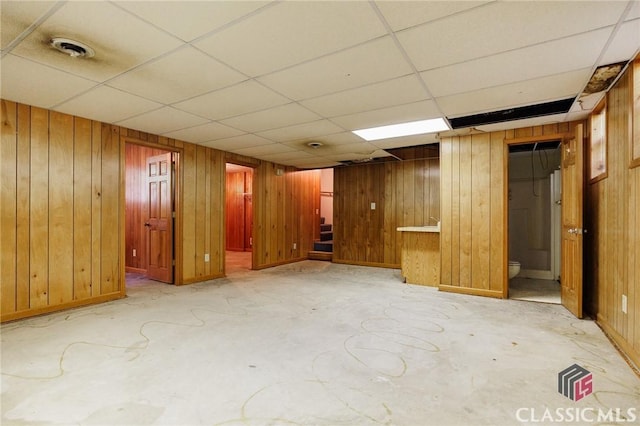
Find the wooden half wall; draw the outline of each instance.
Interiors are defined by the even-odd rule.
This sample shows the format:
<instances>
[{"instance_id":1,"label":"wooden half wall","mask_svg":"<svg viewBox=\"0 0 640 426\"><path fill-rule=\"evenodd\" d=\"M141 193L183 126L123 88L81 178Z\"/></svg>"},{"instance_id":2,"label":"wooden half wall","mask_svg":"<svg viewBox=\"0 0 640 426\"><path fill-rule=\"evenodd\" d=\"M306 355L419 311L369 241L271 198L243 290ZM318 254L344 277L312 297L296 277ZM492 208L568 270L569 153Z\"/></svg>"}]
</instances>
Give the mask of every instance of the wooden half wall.
<instances>
[{"instance_id":1,"label":"wooden half wall","mask_svg":"<svg viewBox=\"0 0 640 426\"><path fill-rule=\"evenodd\" d=\"M224 195L225 165L228 157L237 156L210 148L13 102L1 100L2 118L0 156L0 214L0 274L1 322L124 297L126 293L124 279L125 259L125 150L128 143L177 152L178 205L175 230L176 248L175 284L204 281L224 275ZM261 250L254 250L254 267L263 268L306 258L319 229L319 171L300 171L264 161L243 157L256 171L258 193L254 202L254 242Z\"/></svg>"},{"instance_id":2,"label":"wooden half wall","mask_svg":"<svg viewBox=\"0 0 640 426\"><path fill-rule=\"evenodd\" d=\"M404 226L436 225L431 217L440 218L440 170L437 147L419 147L406 149L397 153L404 161L391 161L382 163L357 165L335 168L334 173L334 220L334 246L333 261L339 263L379 266L399 268L402 243L401 234L395 229Z\"/></svg>"},{"instance_id":3,"label":"wooden half wall","mask_svg":"<svg viewBox=\"0 0 640 426\"><path fill-rule=\"evenodd\" d=\"M441 290L502 298L507 296L507 211L506 195L508 156L507 144L510 140L540 137L571 132L576 123L562 123L503 131L442 138L440 156L441 178L441 211L442 216L440 237L441 261Z\"/></svg>"},{"instance_id":4,"label":"wooden half wall","mask_svg":"<svg viewBox=\"0 0 640 426\"><path fill-rule=\"evenodd\" d=\"M320 218L320 170L298 171L292 168L261 161L254 173L253 215L254 219L253 233L254 237L253 254L253 264L256 269L307 259L315 238L319 238Z\"/></svg>"}]
</instances>

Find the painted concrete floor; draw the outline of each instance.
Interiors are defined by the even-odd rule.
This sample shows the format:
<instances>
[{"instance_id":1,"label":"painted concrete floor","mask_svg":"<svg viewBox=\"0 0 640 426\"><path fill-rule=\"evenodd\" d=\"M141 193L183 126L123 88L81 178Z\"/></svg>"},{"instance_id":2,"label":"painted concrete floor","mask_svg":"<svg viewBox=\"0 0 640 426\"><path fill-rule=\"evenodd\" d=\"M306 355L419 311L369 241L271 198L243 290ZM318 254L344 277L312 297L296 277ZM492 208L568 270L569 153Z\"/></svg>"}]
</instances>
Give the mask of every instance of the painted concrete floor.
<instances>
[{"instance_id":1,"label":"painted concrete floor","mask_svg":"<svg viewBox=\"0 0 640 426\"><path fill-rule=\"evenodd\" d=\"M509 281L509 298L511 299L535 302L561 304L561 292L560 283L555 280L532 279L528 278L515 277Z\"/></svg>"},{"instance_id":2,"label":"painted concrete floor","mask_svg":"<svg viewBox=\"0 0 640 426\"><path fill-rule=\"evenodd\" d=\"M442 293L432 288L402 284L399 271L308 261L259 271L244 271L220 280L180 287L150 282L129 287L127 299L2 325L2 425L80 424L95 425L511 425L538 421L572 413L585 422L601 413L605 418L592 424L622 424L623 419L640 422L640 381L592 320L576 320L563 306ZM558 392L558 373L576 362L593 374L593 393L575 402Z\"/></svg>"}]
</instances>

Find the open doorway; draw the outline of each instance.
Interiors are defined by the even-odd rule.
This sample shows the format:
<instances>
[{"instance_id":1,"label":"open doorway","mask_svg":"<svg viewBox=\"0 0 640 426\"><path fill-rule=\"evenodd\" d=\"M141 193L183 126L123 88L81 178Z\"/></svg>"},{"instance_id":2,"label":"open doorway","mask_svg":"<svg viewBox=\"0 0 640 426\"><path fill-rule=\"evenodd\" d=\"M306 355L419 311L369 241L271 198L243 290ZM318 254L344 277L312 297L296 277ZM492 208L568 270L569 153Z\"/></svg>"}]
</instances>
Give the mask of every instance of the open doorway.
<instances>
[{"instance_id":1,"label":"open doorway","mask_svg":"<svg viewBox=\"0 0 640 426\"><path fill-rule=\"evenodd\" d=\"M559 140L509 145L508 171L508 220L509 298L513 299L561 304L560 274L561 248L561 144Z\"/></svg>"},{"instance_id":2,"label":"open doorway","mask_svg":"<svg viewBox=\"0 0 640 426\"><path fill-rule=\"evenodd\" d=\"M226 237L225 270L226 274L248 271L252 269L253 227L253 168L231 163L227 163L225 178L225 221Z\"/></svg>"},{"instance_id":3,"label":"open doorway","mask_svg":"<svg viewBox=\"0 0 640 426\"><path fill-rule=\"evenodd\" d=\"M313 246L313 250L309 251L308 255L309 259L331 261L333 254L333 187L333 182L334 172L333 168L320 169L320 228L315 234L315 240Z\"/></svg>"},{"instance_id":4,"label":"open doorway","mask_svg":"<svg viewBox=\"0 0 640 426\"><path fill-rule=\"evenodd\" d=\"M178 153L169 150L129 142L125 144L125 283L127 288L141 286L152 280L174 285L175 251L174 245L176 201L176 170L175 165L178 159Z\"/></svg>"}]
</instances>

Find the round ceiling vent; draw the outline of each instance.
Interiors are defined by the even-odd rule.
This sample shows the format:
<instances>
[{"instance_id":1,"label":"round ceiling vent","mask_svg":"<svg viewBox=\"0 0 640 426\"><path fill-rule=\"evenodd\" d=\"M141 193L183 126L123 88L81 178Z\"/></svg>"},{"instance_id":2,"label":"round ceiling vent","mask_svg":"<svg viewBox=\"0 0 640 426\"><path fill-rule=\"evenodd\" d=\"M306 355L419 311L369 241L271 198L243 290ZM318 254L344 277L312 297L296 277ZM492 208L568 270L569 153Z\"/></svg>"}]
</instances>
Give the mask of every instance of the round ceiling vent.
<instances>
[{"instance_id":1,"label":"round ceiling vent","mask_svg":"<svg viewBox=\"0 0 640 426\"><path fill-rule=\"evenodd\" d=\"M316 149L324 145L320 142L316 141L313 141L306 144L310 147Z\"/></svg>"},{"instance_id":2,"label":"round ceiling vent","mask_svg":"<svg viewBox=\"0 0 640 426\"><path fill-rule=\"evenodd\" d=\"M93 57L95 53L93 49L85 44L71 39L57 37L50 40L50 45L59 51L64 53L72 57L89 58Z\"/></svg>"}]
</instances>

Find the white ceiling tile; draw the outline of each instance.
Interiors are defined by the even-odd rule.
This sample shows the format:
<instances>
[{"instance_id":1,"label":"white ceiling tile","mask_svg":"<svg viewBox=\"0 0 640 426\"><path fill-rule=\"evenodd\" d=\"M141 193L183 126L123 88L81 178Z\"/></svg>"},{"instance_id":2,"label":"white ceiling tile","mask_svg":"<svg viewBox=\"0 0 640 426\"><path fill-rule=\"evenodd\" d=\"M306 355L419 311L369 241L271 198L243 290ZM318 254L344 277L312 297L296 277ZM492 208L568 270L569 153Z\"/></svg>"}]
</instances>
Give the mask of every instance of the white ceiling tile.
<instances>
[{"instance_id":1,"label":"white ceiling tile","mask_svg":"<svg viewBox=\"0 0 640 426\"><path fill-rule=\"evenodd\" d=\"M301 160L317 159L317 157L309 153L303 151L295 151L291 151L282 153L268 154L264 154L260 157L265 160L277 163L280 162L288 161L296 163Z\"/></svg>"},{"instance_id":2,"label":"white ceiling tile","mask_svg":"<svg viewBox=\"0 0 640 426\"><path fill-rule=\"evenodd\" d=\"M282 96L254 81L250 80L236 85L206 94L175 104L175 107L188 112L212 119L217 120L249 113L285 104L291 101Z\"/></svg>"},{"instance_id":3,"label":"white ceiling tile","mask_svg":"<svg viewBox=\"0 0 640 426\"><path fill-rule=\"evenodd\" d=\"M302 101L300 103L315 112L326 117L330 117L374 110L387 107L419 101L426 99L426 93L414 74L394 79L329 95Z\"/></svg>"},{"instance_id":4,"label":"white ceiling tile","mask_svg":"<svg viewBox=\"0 0 640 426\"><path fill-rule=\"evenodd\" d=\"M321 56L386 34L386 30L371 7L367 2L294 2L280 3L215 34L197 42L195 45L239 70L254 77Z\"/></svg>"},{"instance_id":5,"label":"white ceiling tile","mask_svg":"<svg viewBox=\"0 0 640 426\"><path fill-rule=\"evenodd\" d=\"M194 143L200 143L242 135L244 132L229 127L215 122L209 123L175 131L163 134L167 137Z\"/></svg>"},{"instance_id":6,"label":"white ceiling tile","mask_svg":"<svg viewBox=\"0 0 640 426\"><path fill-rule=\"evenodd\" d=\"M515 2L496 2L442 19L397 33L398 38L417 68L421 71L469 60L604 27L616 24L626 6L626 2L579 2L561 1L555 2L517 1ZM559 17L564 17L559 25Z\"/></svg>"},{"instance_id":7,"label":"white ceiling tile","mask_svg":"<svg viewBox=\"0 0 640 426\"><path fill-rule=\"evenodd\" d=\"M321 120L292 126L279 128L258 133L258 135L265 137L271 140L282 142L306 138L313 138L319 136L338 133L343 131L343 129L328 120Z\"/></svg>"},{"instance_id":8,"label":"white ceiling tile","mask_svg":"<svg viewBox=\"0 0 640 426\"><path fill-rule=\"evenodd\" d=\"M632 20L640 18L640 1L635 1L631 2L631 8L625 18L625 20Z\"/></svg>"},{"instance_id":9,"label":"white ceiling tile","mask_svg":"<svg viewBox=\"0 0 640 426\"><path fill-rule=\"evenodd\" d=\"M606 65L632 59L635 55L639 53L640 45L640 18L634 20L625 22L619 29L603 57L598 65Z\"/></svg>"},{"instance_id":10,"label":"white ceiling tile","mask_svg":"<svg viewBox=\"0 0 640 426\"><path fill-rule=\"evenodd\" d=\"M467 62L435 69L421 73L422 77L433 95L439 97L527 80L593 66L612 32L612 27L604 29L507 52L478 59ZM571 56L567 54L570 50Z\"/></svg>"},{"instance_id":11,"label":"white ceiling tile","mask_svg":"<svg viewBox=\"0 0 640 426\"><path fill-rule=\"evenodd\" d=\"M166 104L172 103L237 83L246 79L243 75L235 71L191 47L187 47L173 52L159 59L136 68L116 78L108 83L110 86Z\"/></svg>"},{"instance_id":12,"label":"white ceiling tile","mask_svg":"<svg viewBox=\"0 0 640 426\"><path fill-rule=\"evenodd\" d=\"M57 4L50 1L2 1L0 4L0 48L4 49L30 26L32 22L40 18L52 9Z\"/></svg>"},{"instance_id":13,"label":"white ceiling tile","mask_svg":"<svg viewBox=\"0 0 640 426\"><path fill-rule=\"evenodd\" d=\"M118 122L119 125L138 130L153 132L160 134L168 133L175 130L187 128L206 123L207 120L182 111L177 110L171 107L164 107L147 113L146 113Z\"/></svg>"},{"instance_id":14,"label":"white ceiling tile","mask_svg":"<svg viewBox=\"0 0 640 426\"><path fill-rule=\"evenodd\" d=\"M295 101L329 94L386 80L410 74L412 70L390 37L384 37L365 44L324 57L272 74L259 78L261 82Z\"/></svg>"},{"instance_id":15,"label":"white ceiling tile","mask_svg":"<svg viewBox=\"0 0 640 426\"><path fill-rule=\"evenodd\" d=\"M440 117L440 113L434 101L430 100L402 105L371 111L332 118L332 121L346 129L353 130L401 123L418 120L434 118Z\"/></svg>"},{"instance_id":16,"label":"white ceiling tile","mask_svg":"<svg viewBox=\"0 0 640 426\"><path fill-rule=\"evenodd\" d=\"M222 123L251 133L284 127L317 120L321 118L316 114L294 103L289 104L226 119L221 121Z\"/></svg>"},{"instance_id":17,"label":"white ceiling tile","mask_svg":"<svg viewBox=\"0 0 640 426\"><path fill-rule=\"evenodd\" d=\"M160 4L156 1L118 1L116 4L185 41L191 41L198 37L221 27L268 4L268 1L221 1L164 1Z\"/></svg>"},{"instance_id":18,"label":"white ceiling tile","mask_svg":"<svg viewBox=\"0 0 640 426\"><path fill-rule=\"evenodd\" d=\"M437 102L449 118L454 117L527 105L550 101L575 96L580 92L590 77L591 68L561 74L470 92L438 98Z\"/></svg>"},{"instance_id":19,"label":"white ceiling tile","mask_svg":"<svg viewBox=\"0 0 640 426\"><path fill-rule=\"evenodd\" d=\"M353 153L345 153L329 154L323 157L324 158L329 160L338 161L350 161L366 163L369 160L375 158L389 157L390 155L382 150L378 150L370 153L365 154Z\"/></svg>"},{"instance_id":20,"label":"white ceiling tile","mask_svg":"<svg viewBox=\"0 0 640 426\"><path fill-rule=\"evenodd\" d=\"M122 72L179 46L181 42L175 38L143 22L108 2L72 2L65 4L33 32L12 51L16 54L96 81L104 81ZM47 42L53 37L63 37L75 40L86 44L95 50L94 58L81 60L73 58L50 47Z\"/></svg>"},{"instance_id":21,"label":"white ceiling tile","mask_svg":"<svg viewBox=\"0 0 640 426\"><path fill-rule=\"evenodd\" d=\"M586 110L589 111L595 108L605 95L605 91L583 95L581 94L576 102L572 106L569 112L582 112Z\"/></svg>"},{"instance_id":22,"label":"white ceiling tile","mask_svg":"<svg viewBox=\"0 0 640 426\"><path fill-rule=\"evenodd\" d=\"M290 152L296 149L277 143L271 143L269 144L246 148L233 149L232 152L243 155L250 156L259 156Z\"/></svg>"},{"instance_id":23,"label":"white ceiling tile","mask_svg":"<svg viewBox=\"0 0 640 426\"><path fill-rule=\"evenodd\" d=\"M212 141L202 143L202 145L225 151L232 151L238 149L254 147L273 144L273 142L264 138L250 134L243 135Z\"/></svg>"},{"instance_id":24,"label":"white ceiling tile","mask_svg":"<svg viewBox=\"0 0 640 426\"><path fill-rule=\"evenodd\" d=\"M0 98L40 107L49 108L96 85L95 82L73 75L9 54L1 59L0 86Z\"/></svg>"},{"instance_id":25,"label":"white ceiling tile","mask_svg":"<svg viewBox=\"0 0 640 426\"><path fill-rule=\"evenodd\" d=\"M349 144L358 143L362 142L362 138L358 137L358 136L351 132L343 132L329 135L315 137L304 140L297 141L285 142L285 144L296 147L303 150L303 147L308 147L307 144L311 140L320 142L326 145L332 145Z\"/></svg>"},{"instance_id":26,"label":"white ceiling tile","mask_svg":"<svg viewBox=\"0 0 640 426\"><path fill-rule=\"evenodd\" d=\"M349 144L325 145L317 149L317 155L321 155L324 157L329 157L333 155L344 154L351 154L358 155L362 157L368 157L378 153L379 149L378 147L368 142L360 140L360 142Z\"/></svg>"},{"instance_id":27,"label":"white ceiling tile","mask_svg":"<svg viewBox=\"0 0 640 426\"><path fill-rule=\"evenodd\" d=\"M393 30L397 31L420 24L432 21L457 13L480 6L490 2L484 1L398 1L377 0L376 3L385 18Z\"/></svg>"},{"instance_id":28,"label":"white ceiling tile","mask_svg":"<svg viewBox=\"0 0 640 426\"><path fill-rule=\"evenodd\" d=\"M69 114L81 116L90 118L108 123L114 123L142 113L148 112L162 107L161 104L105 86L99 86L79 96L57 106L56 110Z\"/></svg>"},{"instance_id":29,"label":"white ceiling tile","mask_svg":"<svg viewBox=\"0 0 640 426\"><path fill-rule=\"evenodd\" d=\"M311 158L313 159L301 160L297 160L294 165L301 169L317 169L335 167L342 164L328 159L318 158Z\"/></svg>"}]
</instances>

